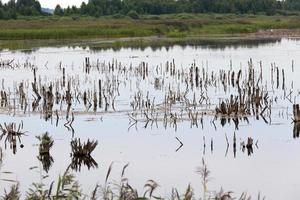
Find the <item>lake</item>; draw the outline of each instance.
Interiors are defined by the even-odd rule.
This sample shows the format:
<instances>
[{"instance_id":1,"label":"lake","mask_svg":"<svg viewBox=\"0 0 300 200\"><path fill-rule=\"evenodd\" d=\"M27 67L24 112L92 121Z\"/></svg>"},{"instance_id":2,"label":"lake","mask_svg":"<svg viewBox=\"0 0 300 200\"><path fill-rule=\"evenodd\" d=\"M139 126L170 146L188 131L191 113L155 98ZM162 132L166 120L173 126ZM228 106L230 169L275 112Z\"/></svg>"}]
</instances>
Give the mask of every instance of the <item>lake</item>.
<instances>
[{"instance_id":1,"label":"lake","mask_svg":"<svg viewBox=\"0 0 300 200\"><path fill-rule=\"evenodd\" d=\"M0 170L0 194L15 182L19 182L21 191L24 196L34 182L43 182L47 187L66 171L68 165L82 187L83 193L89 195L97 184L104 185L108 168L112 164L112 169L108 181L119 184L123 167L128 163L125 174L131 184L143 196L145 182L150 179L155 180L159 186L153 194L166 198L170 197L173 187L183 194L190 183L197 197L202 197L203 191L201 176L197 171L204 159L211 173L207 187L209 192L218 191L222 188L226 191L234 191L234 196L238 197L244 192L256 198L259 193L267 199L300 199L300 174L300 149L299 126L293 122L293 104L300 103L300 40L282 39L276 41L242 45L237 44L217 46L216 44L173 46L154 48L147 47L143 48L98 49L78 46L45 47L28 50L1 50L0 55L1 104L0 111L0 123L5 133L5 124L15 123L15 131L20 126L19 132L25 133L14 141L6 140L7 133L1 140L2 158ZM75 160L70 142L79 137L82 143L91 140L99 142L91 154L92 163ZM43 160L39 152L40 141L35 137L48 132L53 139L53 146L50 150L51 159ZM41 97L41 101L33 90L34 84L38 93ZM222 109L222 101L226 111Z\"/></svg>"}]
</instances>

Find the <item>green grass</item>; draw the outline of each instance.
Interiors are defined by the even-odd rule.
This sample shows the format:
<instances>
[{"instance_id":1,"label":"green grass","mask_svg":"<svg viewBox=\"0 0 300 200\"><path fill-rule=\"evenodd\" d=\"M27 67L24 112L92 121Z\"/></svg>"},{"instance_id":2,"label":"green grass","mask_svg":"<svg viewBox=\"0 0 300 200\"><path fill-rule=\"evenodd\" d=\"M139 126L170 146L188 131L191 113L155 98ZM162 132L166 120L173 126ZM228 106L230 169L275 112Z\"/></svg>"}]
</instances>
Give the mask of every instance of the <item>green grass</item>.
<instances>
[{"instance_id":1,"label":"green grass","mask_svg":"<svg viewBox=\"0 0 300 200\"><path fill-rule=\"evenodd\" d=\"M270 16L260 15L245 15L223 14L191 14L181 13L179 14L162 15L158 16L149 15L141 16L139 20L133 20L126 17L115 19L114 16L100 17L102 18L82 17L77 20L73 20L72 17L63 17L59 18L54 16L42 17L24 17L17 20L0 20L0 27L4 27L0 31L0 43L4 41L33 40L71 40L100 39L132 38L136 37L161 36L171 38L203 37L224 36L239 36L245 34L254 33L259 30L272 29L296 29L300 28L300 15L285 16L281 15Z\"/></svg>"},{"instance_id":2,"label":"green grass","mask_svg":"<svg viewBox=\"0 0 300 200\"><path fill-rule=\"evenodd\" d=\"M4 40L25 39L58 39L81 38L91 38L100 37L104 38L109 37L109 38L132 37L141 37L148 36L157 34L152 27L144 26L140 29L137 29L138 23L130 20L117 20L111 19L107 20L103 19L98 19L86 18L76 21L69 18L63 18L59 19L55 18L46 18L44 19L24 19L5 21L0 21L0 25L5 28L0 31L0 39Z\"/></svg>"},{"instance_id":3,"label":"green grass","mask_svg":"<svg viewBox=\"0 0 300 200\"><path fill-rule=\"evenodd\" d=\"M152 30L143 29L139 30L135 30L131 28L121 28L115 29L111 28L93 27L91 28L72 28L64 29L66 28L48 29L43 29L31 30L23 29L5 30L0 32L0 39L6 40L7 39L11 40L28 39L52 39L85 38L100 37L109 38L132 37L139 37L150 36L156 33Z\"/></svg>"}]
</instances>

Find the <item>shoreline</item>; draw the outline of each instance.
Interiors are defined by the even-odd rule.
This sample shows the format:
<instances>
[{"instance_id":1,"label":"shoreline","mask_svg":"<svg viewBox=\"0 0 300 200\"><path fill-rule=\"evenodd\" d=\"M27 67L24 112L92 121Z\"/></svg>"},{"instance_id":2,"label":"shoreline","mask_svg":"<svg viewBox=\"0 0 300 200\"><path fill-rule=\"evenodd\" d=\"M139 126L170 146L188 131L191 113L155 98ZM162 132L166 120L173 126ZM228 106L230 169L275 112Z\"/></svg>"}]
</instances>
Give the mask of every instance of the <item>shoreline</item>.
<instances>
[{"instance_id":1,"label":"shoreline","mask_svg":"<svg viewBox=\"0 0 300 200\"><path fill-rule=\"evenodd\" d=\"M260 30L254 33L238 34L226 34L204 35L193 35L185 37L150 36L144 37L132 37L110 38L105 38L101 37L97 38L81 39L46 39L12 40L0 40L0 51L7 50L32 50L44 47L58 47L69 46L74 48L77 47L89 47L93 49L106 49L135 48L158 47L166 46L183 45L183 46L190 45L200 46L203 45L209 45L224 46L250 44L254 42L258 44L284 39L300 39L300 29L269 29L265 30Z\"/></svg>"},{"instance_id":2,"label":"shoreline","mask_svg":"<svg viewBox=\"0 0 300 200\"><path fill-rule=\"evenodd\" d=\"M115 48L128 47L165 46L178 44L182 45L189 44L195 45L208 43L218 42L222 44L230 42L235 43L239 40L243 41L258 40L272 40L284 38L288 38L295 39L300 38L300 16L296 15L290 16L276 15L272 16L262 15L253 15L247 14L243 15L221 14L211 14L175 15L166 15L154 16L143 15L140 19L136 20L125 18L116 19L111 16L103 18L94 18L84 17L76 20L67 17L59 18L54 17L28 18L6 21L0 20L0 26L6 28L0 31L0 49L29 49L48 46L61 46L65 45L78 46L90 46L94 48Z\"/></svg>"}]
</instances>

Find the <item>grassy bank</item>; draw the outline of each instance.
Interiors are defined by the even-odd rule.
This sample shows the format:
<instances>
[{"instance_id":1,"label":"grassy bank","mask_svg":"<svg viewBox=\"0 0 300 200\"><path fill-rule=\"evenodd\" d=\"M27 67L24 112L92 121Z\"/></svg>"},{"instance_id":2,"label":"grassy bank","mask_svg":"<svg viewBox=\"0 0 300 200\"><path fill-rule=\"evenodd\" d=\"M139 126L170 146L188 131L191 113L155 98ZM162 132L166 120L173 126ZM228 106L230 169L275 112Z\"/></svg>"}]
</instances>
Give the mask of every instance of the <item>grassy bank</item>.
<instances>
[{"instance_id":1,"label":"grassy bank","mask_svg":"<svg viewBox=\"0 0 300 200\"><path fill-rule=\"evenodd\" d=\"M210 48L214 48L221 49L229 46L236 47L242 46L255 47L259 45L278 42L282 39L274 38L266 38L244 37L224 37L218 36L213 38L199 37L190 37L178 38L158 37L135 38L95 39L65 39L57 40L53 39L47 40L0 40L0 50L3 49L16 50L33 51L38 48L43 47L55 47L66 46L75 48L76 47L89 48L96 51L99 50L112 49L116 51L120 50L123 48L131 48L138 49L142 50L149 47L154 50L159 49L163 47L171 47L175 45L186 46L194 46L196 47L200 45L204 47L209 46Z\"/></svg>"},{"instance_id":2,"label":"grassy bank","mask_svg":"<svg viewBox=\"0 0 300 200\"><path fill-rule=\"evenodd\" d=\"M253 33L259 30L272 29L296 29L300 28L300 16L270 16L258 15L206 14L199 14L195 15L187 14L175 14L173 15L149 16L143 16L138 20L133 20L126 17L117 19L113 17L92 18L88 17L74 18L41 17L37 18L23 18L16 20L0 21L0 26L4 28L0 32L0 40L54 39L79 39L102 38L146 37L149 36L161 36L179 38L201 36L229 35Z\"/></svg>"}]
</instances>

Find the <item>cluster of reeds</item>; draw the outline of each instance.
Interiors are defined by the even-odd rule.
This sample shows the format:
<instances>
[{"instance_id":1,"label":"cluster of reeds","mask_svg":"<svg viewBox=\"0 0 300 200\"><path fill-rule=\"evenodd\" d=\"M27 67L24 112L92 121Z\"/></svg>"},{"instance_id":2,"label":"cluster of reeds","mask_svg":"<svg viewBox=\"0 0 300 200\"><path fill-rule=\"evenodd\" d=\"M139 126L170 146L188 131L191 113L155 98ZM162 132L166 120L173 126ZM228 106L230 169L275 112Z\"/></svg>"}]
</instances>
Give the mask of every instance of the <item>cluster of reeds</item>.
<instances>
[{"instance_id":1,"label":"cluster of reeds","mask_svg":"<svg viewBox=\"0 0 300 200\"><path fill-rule=\"evenodd\" d=\"M245 118L247 122L247 116L255 115L258 120L260 115L267 124L266 116L270 117L271 113L271 106L274 101L269 95L267 87L263 81L262 68L262 62L259 69L255 69L253 62L250 60L244 74L242 70L235 71L231 69L227 71L221 69L219 74L213 71L209 73L207 69L198 67L194 62L188 70L181 69L177 69L173 63L167 62L166 67L160 66L156 66L156 74L164 77L160 78L155 77L154 84L163 86L155 86L155 90L164 90L164 102L156 102L156 99L151 99L148 90L146 97L141 90L136 93L133 100L130 104L133 109L133 113L129 114L131 120L135 124L139 121L146 121L146 126L150 122L157 124L157 121L163 121L166 128L166 122L175 122L189 120L192 126L198 127L198 122L202 124L202 118L198 119L198 115L202 116L207 114L221 116L221 121L231 117L238 128L239 119ZM231 94L229 98L223 98L214 111L210 109L212 99L209 95L208 88L216 90L222 88L226 95L228 92L237 94ZM286 93L284 70L282 74L283 84L282 90ZM143 120L138 120L137 113L144 113L139 117ZM284 98L291 98L291 92ZM166 82L167 77L174 82ZM175 81L177 88L173 86ZM279 74L277 80L279 81Z\"/></svg>"},{"instance_id":2,"label":"cluster of reeds","mask_svg":"<svg viewBox=\"0 0 300 200\"><path fill-rule=\"evenodd\" d=\"M75 156L81 157L82 156L91 156L91 154L94 150L98 144L98 142L96 141L91 141L89 140L85 143L81 143L80 139L74 138L71 142L72 155Z\"/></svg>"},{"instance_id":3,"label":"cluster of reeds","mask_svg":"<svg viewBox=\"0 0 300 200\"><path fill-rule=\"evenodd\" d=\"M50 150L53 146L54 142L52 138L47 131L46 133L45 133L40 136L36 136L36 138L40 141L39 148L39 153L42 154L49 154L50 152Z\"/></svg>"},{"instance_id":4,"label":"cluster of reeds","mask_svg":"<svg viewBox=\"0 0 300 200\"><path fill-rule=\"evenodd\" d=\"M7 146L7 142L15 155L16 152L17 150L17 141L19 141L21 149L23 146L23 144L21 144L21 137L26 133L22 130L23 128L23 122L18 125L15 123L10 123L8 124L4 123L4 125L1 125L0 123L0 132L1 130L0 140L4 139L5 149Z\"/></svg>"},{"instance_id":5,"label":"cluster of reeds","mask_svg":"<svg viewBox=\"0 0 300 200\"><path fill-rule=\"evenodd\" d=\"M43 77L38 71L39 67L23 67L33 72L33 80L23 81L14 81L15 88L13 91L5 89L3 81L1 93L1 107L15 112L30 113L41 113L44 119L52 121L52 118L56 116L56 126L63 115L67 121L64 126L73 132L72 124L74 117L74 113L84 112L105 113L126 113L135 126L138 122L144 123L144 127L156 125L161 121L164 128L171 127L176 129L179 121L190 121L191 125L197 127L202 121L202 115L217 115L223 118L246 117L250 115L261 116L266 121L265 117L271 117L272 105L276 103L277 95L273 90L283 91L285 99L291 101L294 97L291 89L288 93L288 84L293 89L293 83L287 84L284 71L273 63L270 68L271 76L271 87L268 87L268 82L264 82L263 77L262 62L257 68L250 59L246 68L233 70L231 65L229 70L210 71L206 65L198 66L194 61L189 67L177 66L174 59L163 64L151 67L151 63L142 62L136 66L123 64L115 60L108 62L92 61L87 57L84 62L81 75L72 72L73 69L66 68L60 63L56 77L50 80ZM217 92L223 93L219 101L213 96Z\"/></svg>"},{"instance_id":6,"label":"cluster of reeds","mask_svg":"<svg viewBox=\"0 0 300 200\"><path fill-rule=\"evenodd\" d=\"M294 104L293 107L293 113L294 117L293 121L297 123L298 122L300 122L300 113L299 104Z\"/></svg>"},{"instance_id":7,"label":"cluster of reeds","mask_svg":"<svg viewBox=\"0 0 300 200\"><path fill-rule=\"evenodd\" d=\"M247 155L250 156L253 154L254 150L254 145L258 150L258 139L254 144L254 139L252 137L248 137L246 141L244 141L241 139L240 138L239 149L244 153L246 149L247 151ZM236 133L234 132L232 140L232 147L234 158L236 157L237 151L238 146ZM230 144L229 140L226 133L225 134L226 144L227 144L225 156L227 156L229 150ZM211 144L213 144L212 142Z\"/></svg>"},{"instance_id":8,"label":"cluster of reeds","mask_svg":"<svg viewBox=\"0 0 300 200\"><path fill-rule=\"evenodd\" d=\"M47 132L39 136L36 137L39 141L40 142L39 147L39 151L38 160L40 160L43 166L43 169L47 172L48 172L54 161L52 155L51 157L50 151L54 144L54 142L51 136Z\"/></svg>"},{"instance_id":9,"label":"cluster of reeds","mask_svg":"<svg viewBox=\"0 0 300 200\"><path fill-rule=\"evenodd\" d=\"M75 139L71 141L72 157L71 165L70 165L72 169L76 171L80 171L82 165L87 166L88 169L93 168L97 168L98 166L97 162L94 159L91 154L93 154L92 153L98 144L98 141L91 141L89 140L85 143L81 143L80 139L75 138Z\"/></svg>"},{"instance_id":10,"label":"cluster of reeds","mask_svg":"<svg viewBox=\"0 0 300 200\"><path fill-rule=\"evenodd\" d=\"M297 123L298 122L294 123L293 134L293 138L299 138L300 134L300 123L299 122Z\"/></svg>"},{"instance_id":11,"label":"cluster of reeds","mask_svg":"<svg viewBox=\"0 0 300 200\"><path fill-rule=\"evenodd\" d=\"M7 200L19 200L20 198L19 184L14 184L16 185L12 185L9 191L9 192L5 190L4 191L4 196L0 199Z\"/></svg>"},{"instance_id":12,"label":"cluster of reeds","mask_svg":"<svg viewBox=\"0 0 300 200\"><path fill-rule=\"evenodd\" d=\"M299 138L300 132L300 113L299 104L294 104L293 107L293 116L294 114L293 123L294 121L293 136L295 138Z\"/></svg>"},{"instance_id":13,"label":"cluster of reeds","mask_svg":"<svg viewBox=\"0 0 300 200\"><path fill-rule=\"evenodd\" d=\"M8 68L13 68L13 65L12 65L14 61L15 60L0 60L0 68L5 68L10 67Z\"/></svg>"},{"instance_id":14,"label":"cluster of reeds","mask_svg":"<svg viewBox=\"0 0 300 200\"><path fill-rule=\"evenodd\" d=\"M56 181L52 181L49 187L45 186L45 184L41 183L33 183L31 188L27 191L25 198L27 200L32 200L36 199L43 200L53 200L74 199L85 199L86 197L83 193L78 182L78 181L75 180L75 176L70 172L69 168L69 166L63 174L64 175L59 175L58 180ZM16 200L21 199L20 195Z\"/></svg>"},{"instance_id":15,"label":"cluster of reeds","mask_svg":"<svg viewBox=\"0 0 300 200\"><path fill-rule=\"evenodd\" d=\"M253 114L254 115L263 115L266 109L269 108L269 103L268 99L269 99L268 92L260 88L264 87L262 83L263 76L262 73L262 67L260 62L260 71L255 71L254 66L251 59L248 64L248 76L244 79L242 83L240 83L240 80L243 76L242 72L240 69L236 77L234 71L229 71L227 77L225 72L221 77L224 88L227 88L227 83L233 87L233 88L237 88L237 96L231 95L230 94L230 98L224 101L224 99L216 108L216 114L231 116L233 115L236 116L240 115L245 116Z\"/></svg>"}]
</instances>

